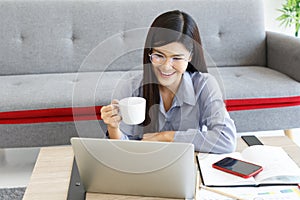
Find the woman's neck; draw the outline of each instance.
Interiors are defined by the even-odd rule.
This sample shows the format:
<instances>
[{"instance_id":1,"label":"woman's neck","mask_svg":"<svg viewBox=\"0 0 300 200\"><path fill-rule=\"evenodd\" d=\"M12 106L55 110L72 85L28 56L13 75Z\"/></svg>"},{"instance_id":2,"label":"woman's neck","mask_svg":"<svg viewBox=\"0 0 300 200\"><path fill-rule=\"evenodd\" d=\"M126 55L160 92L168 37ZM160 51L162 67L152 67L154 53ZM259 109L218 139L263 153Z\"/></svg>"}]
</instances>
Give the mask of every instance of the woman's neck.
<instances>
[{"instance_id":1,"label":"woman's neck","mask_svg":"<svg viewBox=\"0 0 300 200\"><path fill-rule=\"evenodd\" d=\"M166 112L171 108L172 104L175 94L176 93L174 93L170 90L167 88L163 88L161 89L160 90L160 94L162 98L163 104Z\"/></svg>"},{"instance_id":2,"label":"woman's neck","mask_svg":"<svg viewBox=\"0 0 300 200\"><path fill-rule=\"evenodd\" d=\"M176 94L180 84L179 84L175 87L171 87L161 86L160 84L159 89L159 91L162 98L164 107L166 112L171 108L175 94Z\"/></svg>"}]
</instances>

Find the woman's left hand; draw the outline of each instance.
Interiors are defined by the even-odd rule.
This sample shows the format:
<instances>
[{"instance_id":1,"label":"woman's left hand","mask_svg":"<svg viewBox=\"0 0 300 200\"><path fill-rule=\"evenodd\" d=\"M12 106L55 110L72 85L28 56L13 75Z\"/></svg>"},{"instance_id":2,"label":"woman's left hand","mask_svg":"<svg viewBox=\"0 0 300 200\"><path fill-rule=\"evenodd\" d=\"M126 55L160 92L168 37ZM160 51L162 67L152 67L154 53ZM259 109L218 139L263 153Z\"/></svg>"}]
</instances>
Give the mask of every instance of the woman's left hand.
<instances>
[{"instance_id":1,"label":"woman's left hand","mask_svg":"<svg viewBox=\"0 0 300 200\"><path fill-rule=\"evenodd\" d=\"M141 140L146 141L154 141L169 142L173 142L175 133L175 131L165 131L163 132L147 133L143 135L143 139Z\"/></svg>"}]
</instances>

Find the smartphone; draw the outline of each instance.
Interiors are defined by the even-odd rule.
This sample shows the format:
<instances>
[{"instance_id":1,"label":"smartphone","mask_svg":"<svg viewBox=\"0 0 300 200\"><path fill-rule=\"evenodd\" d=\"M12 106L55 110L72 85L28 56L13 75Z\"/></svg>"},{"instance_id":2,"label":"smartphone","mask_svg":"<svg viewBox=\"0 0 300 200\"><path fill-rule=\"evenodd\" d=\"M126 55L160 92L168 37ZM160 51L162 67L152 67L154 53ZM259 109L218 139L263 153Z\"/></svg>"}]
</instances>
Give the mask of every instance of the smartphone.
<instances>
[{"instance_id":1,"label":"smartphone","mask_svg":"<svg viewBox=\"0 0 300 200\"><path fill-rule=\"evenodd\" d=\"M250 136L241 136L242 139L246 142L248 146L259 145L263 145L263 144L257 137L253 135L248 135Z\"/></svg>"},{"instance_id":2,"label":"smartphone","mask_svg":"<svg viewBox=\"0 0 300 200\"><path fill-rule=\"evenodd\" d=\"M257 165L249 162L244 161L230 157L226 157L219 161L218 161L212 165L212 167L223 171L231 174L239 176L244 178L248 178L253 176L257 174L263 170L262 166Z\"/></svg>"}]
</instances>

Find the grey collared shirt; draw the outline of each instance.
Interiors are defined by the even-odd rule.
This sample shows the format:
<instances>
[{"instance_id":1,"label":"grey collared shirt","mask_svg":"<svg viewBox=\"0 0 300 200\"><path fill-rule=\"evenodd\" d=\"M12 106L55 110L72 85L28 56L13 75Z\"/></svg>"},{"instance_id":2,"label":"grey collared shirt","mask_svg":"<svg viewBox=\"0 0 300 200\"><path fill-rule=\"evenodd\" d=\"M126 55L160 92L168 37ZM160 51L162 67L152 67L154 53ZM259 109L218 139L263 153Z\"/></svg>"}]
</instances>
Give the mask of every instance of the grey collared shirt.
<instances>
[{"instance_id":1,"label":"grey collared shirt","mask_svg":"<svg viewBox=\"0 0 300 200\"><path fill-rule=\"evenodd\" d=\"M160 101L158 118L159 120L159 131L175 131L174 142L184 142L193 143L196 151L204 152L223 153L235 151L236 141L236 129L233 121L230 117L226 109L218 83L212 75L205 73L201 73L197 72L193 73L185 72L177 92L173 100L171 108L167 111L165 110L161 96L160 97L161 101ZM142 83L142 75L139 77L135 77L126 82L126 85L117 93L120 99L126 96L142 96L142 92L136 89ZM121 121L120 128L123 134L122 139L141 139L143 135L143 130L141 126L133 125L127 125L122 122Z\"/></svg>"}]
</instances>

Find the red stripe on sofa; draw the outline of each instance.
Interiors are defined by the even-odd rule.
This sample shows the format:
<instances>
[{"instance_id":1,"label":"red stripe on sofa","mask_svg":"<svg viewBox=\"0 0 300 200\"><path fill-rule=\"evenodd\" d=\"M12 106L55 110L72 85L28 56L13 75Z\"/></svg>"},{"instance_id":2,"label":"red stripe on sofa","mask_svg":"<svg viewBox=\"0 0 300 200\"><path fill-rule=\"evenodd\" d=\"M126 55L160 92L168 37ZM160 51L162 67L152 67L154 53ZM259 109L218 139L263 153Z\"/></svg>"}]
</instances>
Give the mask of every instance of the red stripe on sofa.
<instances>
[{"instance_id":1,"label":"red stripe on sofa","mask_svg":"<svg viewBox=\"0 0 300 200\"><path fill-rule=\"evenodd\" d=\"M251 110L258 109L275 108L284 107L295 106L299 106L300 104L300 96L293 96L295 97L290 97L270 98L264 98L244 99L229 99L224 101L226 105L228 111L232 111Z\"/></svg>"},{"instance_id":2,"label":"red stripe on sofa","mask_svg":"<svg viewBox=\"0 0 300 200\"><path fill-rule=\"evenodd\" d=\"M61 117L77 115L75 116L85 115L93 115L100 114L100 110L102 106L92 106L88 107L78 107L58 108L41 109L33 110L22 110L16 111L0 112L0 119L4 119L29 118L33 118L54 117Z\"/></svg>"},{"instance_id":3,"label":"red stripe on sofa","mask_svg":"<svg viewBox=\"0 0 300 200\"><path fill-rule=\"evenodd\" d=\"M6 112L0 112L0 124L26 124L35 123L58 122L69 122L76 121L97 120L101 120L100 110L102 106L91 106L87 107L53 108L49 109L31 110L12 111Z\"/></svg>"},{"instance_id":4,"label":"red stripe on sofa","mask_svg":"<svg viewBox=\"0 0 300 200\"><path fill-rule=\"evenodd\" d=\"M91 115L73 116L67 116L49 117L30 118L25 118L7 119L0 119L0 124L25 124L42 123L61 122L67 122L80 121L97 120L101 120L101 118L100 114L96 115Z\"/></svg>"},{"instance_id":5,"label":"red stripe on sofa","mask_svg":"<svg viewBox=\"0 0 300 200\"><path fill-rule=\"evenodd\" d=\"M91 106L89 107L84 107L54 108L35 110L24 110L18 111L0 112L0 124L26 124L35 123L58 122L71 122L76 121L97 120L101 120L100 110L102 106ZM226 107L228 111L235 111L250 110L261 109L274 108L294 106L300 106L300 96L295 96L293 97L271 98L240 99L229 99L225 100Z\"/></svg>"}]
</instances>

